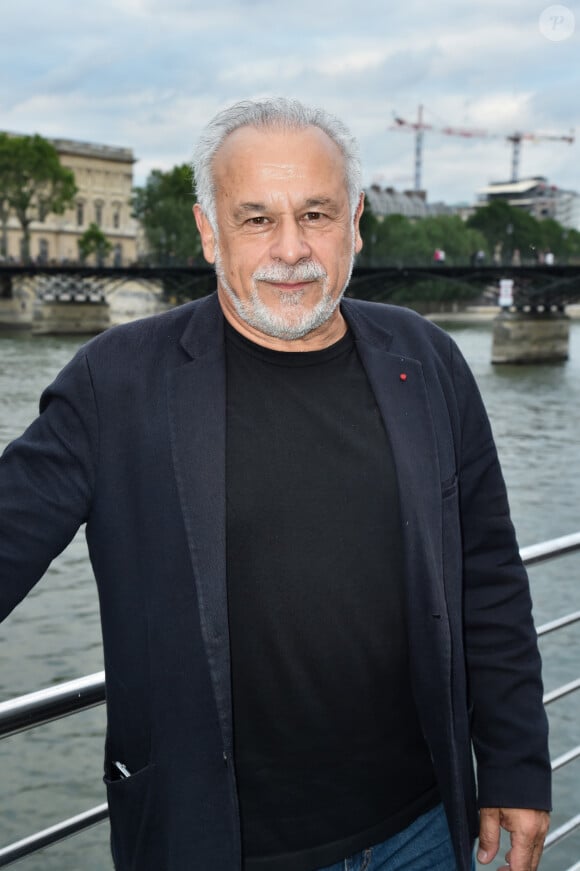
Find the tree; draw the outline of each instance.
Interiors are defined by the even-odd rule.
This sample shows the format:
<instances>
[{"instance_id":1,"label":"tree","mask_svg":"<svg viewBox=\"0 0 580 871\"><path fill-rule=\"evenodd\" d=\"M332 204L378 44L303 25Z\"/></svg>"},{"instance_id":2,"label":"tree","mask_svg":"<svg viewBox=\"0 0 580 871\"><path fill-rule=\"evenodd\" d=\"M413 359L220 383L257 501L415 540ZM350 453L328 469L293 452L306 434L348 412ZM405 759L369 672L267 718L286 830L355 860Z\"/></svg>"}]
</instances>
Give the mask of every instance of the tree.
<instances>
[{"instance_id":1,"label":"tree","mask_svg":"<svg viewBox=\"0 0 580 871\"><path fill-rule=\"evenodd\" d=\"M380 222L373 212L370 204L368 200L365 200L364 209L360 221L359 229L363 242L363 247L361 251L357 256L357 264L370 266L374 265L374 258L376 245L380 230Z\"/></svg>"},{"instance_id":2,"label":"tree","mask_svg":"<svg viewBox=\"0 0 580 871\"><path fill-rule=\"evenodd\" d=\"M36 219L42 220L49 213L62 214L67 206L71 204L77 191L73 172L61 165L57 151L50 143L39 135L27 136L12 136L4 134L0 139L0 199L3 215L12 209L15 213L23 230L23 259L28 260L30 247L30 224Z\"/></svg>"},{"instance_id":3,"label":"tree","mask_svg":"<svg viewBox=\"0 0 580 871\"><path fill-rule=\"evenodd\" d=\"M493 251L496 245L501 244L502 257L504 261L509 260L516 249L520 251L522 258L535 257L535 252L542 249L542 221L538 221L531 215L522 209L511 206L504 200L497 199L478 209L467 221L468 227L479 230L486 239L489 249Z\"/></svg>"},{"instance_id":4,"label":"tree","mask_svg":"<svg viewBox=\"0 0 580 871\"><path fill-rule=\"evenodd\" d=\"M10 211L10 204L5 192L11 167L8 150L6 144L8 137L7 133L0 132L0 223L1 227L0 250L0 255L2 259L6 258L8 252L7 237L7 230Z\"/></svg>"},{"instance_id":5,"label":"tree","mask_svg":"<svg viewBox=\"0 0 580 871\"><path fill-rule=\"evenodd\" d=\"M569 253L568 232L564 227L552 218L546 218L539 222L540 228L540 250L545 251L550 250L555 256L557 260L564 259Z\"/></svg>"},{"instance_id":6,"label":"tree","mask_svg":"<svg viewBox=\"0 0 580 871\"><path fill-rule=\"evenodd\" d=\"M580 263L580 232L575 229L568 229L565 231L566 241L566 253L570 263L571 262Z\"/></svg>"},{"instance_id":7,"label":"tree","mask_svg":"<svg viewBox=\"0 0 580 871\"><path fill-rule=\"evenodd\" d=\"M91 223L87 230L83 234L77 242L81 261L86 261L88 257L94 254L99 265L102 265L105 260L111 252L113 246L96 223Z\"/></svg>"},{"instance_id":8,"label":"tree","mask_svg":"<svg viewBox=\"0 0 580 871\"><path fill-rule=\"evenodd\" d=\"M143 227L153 262L158 265L179 264L186 264L201 256L201 245L192 215L192 206L195 200L190 167L183 163L166 172L156 169L151 172L144 187L134 189L133 206L134 214L140 221Z\"/></svg>"},{"instance_id":9,"label":"tree","mask_svg":"<svg viewBox=\"0 0 580 871\"><path fill-rule=\"evenodd\" d=\"M431 259L436 248L444 249L446 256L446 263L453 265L468 263L477 250L486 250L486 239L478 230L468 227L462 218L456 215L440 215L424 218L418 223L417 228L424 240L423 250L428 253Z\"/></svg>"}]
</instances>

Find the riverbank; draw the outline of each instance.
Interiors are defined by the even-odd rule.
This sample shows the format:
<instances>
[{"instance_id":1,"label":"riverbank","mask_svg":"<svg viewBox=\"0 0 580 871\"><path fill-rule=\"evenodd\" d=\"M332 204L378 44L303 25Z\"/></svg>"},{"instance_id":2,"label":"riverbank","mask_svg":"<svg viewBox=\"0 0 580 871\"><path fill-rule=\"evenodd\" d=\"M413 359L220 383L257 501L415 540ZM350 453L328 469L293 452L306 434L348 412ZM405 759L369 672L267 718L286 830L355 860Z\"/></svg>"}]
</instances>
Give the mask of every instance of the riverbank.
<instances>
[{"instance_id":1,"label":"riverbank","mask_svg":"<svg viewBox=\"0 0 580 871\"><path fill-rule=\"evenodd\" d=\"M435 322L457 322L484 323L492 321L499 314L501 310L499 306L466 306L465 308L456 311L436 312L424 313L426 318ZM566 306L565 312L571 319L580 320L580 303Z\"/></svg>"},{"instance_id":2,"label":"riverbank","mask_svg":"<svg viewBox=\"0 0 580 871\"><path fill-rule=\"evenodd\" d=\"M7 331L18 330L31 330L35 333L75 335L92 335L113 326L155 314L172 307L161 301L159 294L144 288L122 288L109 296L107 303L100 305L103 310L98 326L93 322L97 304L89 302L41 302L31 294L22 294L18 299L0 300L0 329ZM489 323L502 311L498 305L454 305L433 303L434 307L440 307L439 311L429 311L429 302L408 306L428 319L438 323ZM566 306L566 313L572 320L580 320L580 303Z\"/></svg>"}]
</instances>

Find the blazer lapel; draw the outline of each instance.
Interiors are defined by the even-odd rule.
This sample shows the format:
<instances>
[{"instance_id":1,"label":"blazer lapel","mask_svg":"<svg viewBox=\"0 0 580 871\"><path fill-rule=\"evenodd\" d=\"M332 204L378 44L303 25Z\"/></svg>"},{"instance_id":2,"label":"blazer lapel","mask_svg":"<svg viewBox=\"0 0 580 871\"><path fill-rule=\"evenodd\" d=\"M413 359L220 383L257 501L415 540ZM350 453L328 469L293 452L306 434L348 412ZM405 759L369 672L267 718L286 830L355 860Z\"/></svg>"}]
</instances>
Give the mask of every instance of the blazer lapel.
<instances>
[{"instance_id":1,"label":"blazer lapel","mask_svg":"<svg viewBox=\"0 0 580 871\"><path fill-rule=\"evenodd\" d=\"M199 302L181 342L191 359L168 375L168 397L173 459L199 603L201 625L226 752L232 749L231 687L226 575L226 529L225 434L226 385L222 314L215 294ZM397 470L406 566L407 596L410 639L415 661L428 655L442 657L441 636L432 651L428 648L434 622L446 625L446 608L442 576L442 540L441 487L437 443L421 361L396 353L396 342L390 332L365 319L344 299L343 312L357 343L357 349L373 390L388 434Z\"/></svg>"},{"instance_id":2,"label":"blazer lapel","mask_svg":"<svg viewBox=\"0 0 580 871\"><path fill-rule=\"evenodd\" d=\"M232 745L232 724L226 574L225 412L226 406L226 382L222 316L215 295L200 301L182 338L182 346L193 359L168 374L168 396L173 462L186 530L198 599L202 634L213 684L225 751L230 752Z\"/></svg>"},{"instance_id":3,"label":"blazer lapel","mask_svg":"<svg viewBox=\"0 0 580 871\"><path fill-rule=\"evenodd\" d=\"M408 612L411 623L418 621L423 627L446 614L442 574L442 537L441 486L437 442L422 365L418 360L396 353L396 339L389 332L367 320L358 317L344 300L343 311L356 340L358 352L374 392L392 448L398 478L403 540L405 545Z\"/></svg>"}]
</instances>

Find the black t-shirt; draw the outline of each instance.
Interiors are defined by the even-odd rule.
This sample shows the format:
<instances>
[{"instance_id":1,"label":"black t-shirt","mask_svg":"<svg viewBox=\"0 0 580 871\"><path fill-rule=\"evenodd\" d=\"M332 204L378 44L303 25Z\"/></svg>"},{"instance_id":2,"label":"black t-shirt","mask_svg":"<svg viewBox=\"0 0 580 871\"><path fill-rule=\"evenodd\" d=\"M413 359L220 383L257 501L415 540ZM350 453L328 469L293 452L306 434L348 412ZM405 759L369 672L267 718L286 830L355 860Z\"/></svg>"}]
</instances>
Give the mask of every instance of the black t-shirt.
<instances>
[{"instance_id":1,"label":"black t-shirt","mask_svg":"<svg viewBox=\"0 0 580 871\"><path fill-rule=\"evenodd\" d=\"M411 691L404 612L404 577L397 481L391 451L380 413L350 334L328 348L312 352L277 352L252 343L226 324L227 374L227 574L232 667L235 760L246 871L309 871L335 862L401 830L439 800L430 757L421 732Z\"/></svg>"}]
</instances>

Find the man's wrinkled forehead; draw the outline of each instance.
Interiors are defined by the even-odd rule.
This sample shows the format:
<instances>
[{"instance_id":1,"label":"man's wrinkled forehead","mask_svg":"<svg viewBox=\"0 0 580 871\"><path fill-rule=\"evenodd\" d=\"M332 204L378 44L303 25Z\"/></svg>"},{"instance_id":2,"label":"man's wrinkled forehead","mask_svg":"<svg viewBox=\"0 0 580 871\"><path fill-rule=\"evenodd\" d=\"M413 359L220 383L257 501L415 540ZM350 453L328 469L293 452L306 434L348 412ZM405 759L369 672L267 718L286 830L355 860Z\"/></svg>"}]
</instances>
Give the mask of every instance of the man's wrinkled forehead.
<instances>
[{"instance_id":1,"label":"man's wrinkled forehead","mask_svg":"<svg viewBox=\"0 0 580 871\"><path fill-rule=\"evenodd\" d=\"M312 154L316 153L326 171L340 173L346 184L346 162L340 148L328 134L319 127L312 125L297 128L281 124L273 124L265 126L245 125L231 132L223 141L214 156L212 167L214 179L239 175L241 171L258 166L262 179L276 181L291 180L301 173Z\"/></svg>"}]
</instances>

